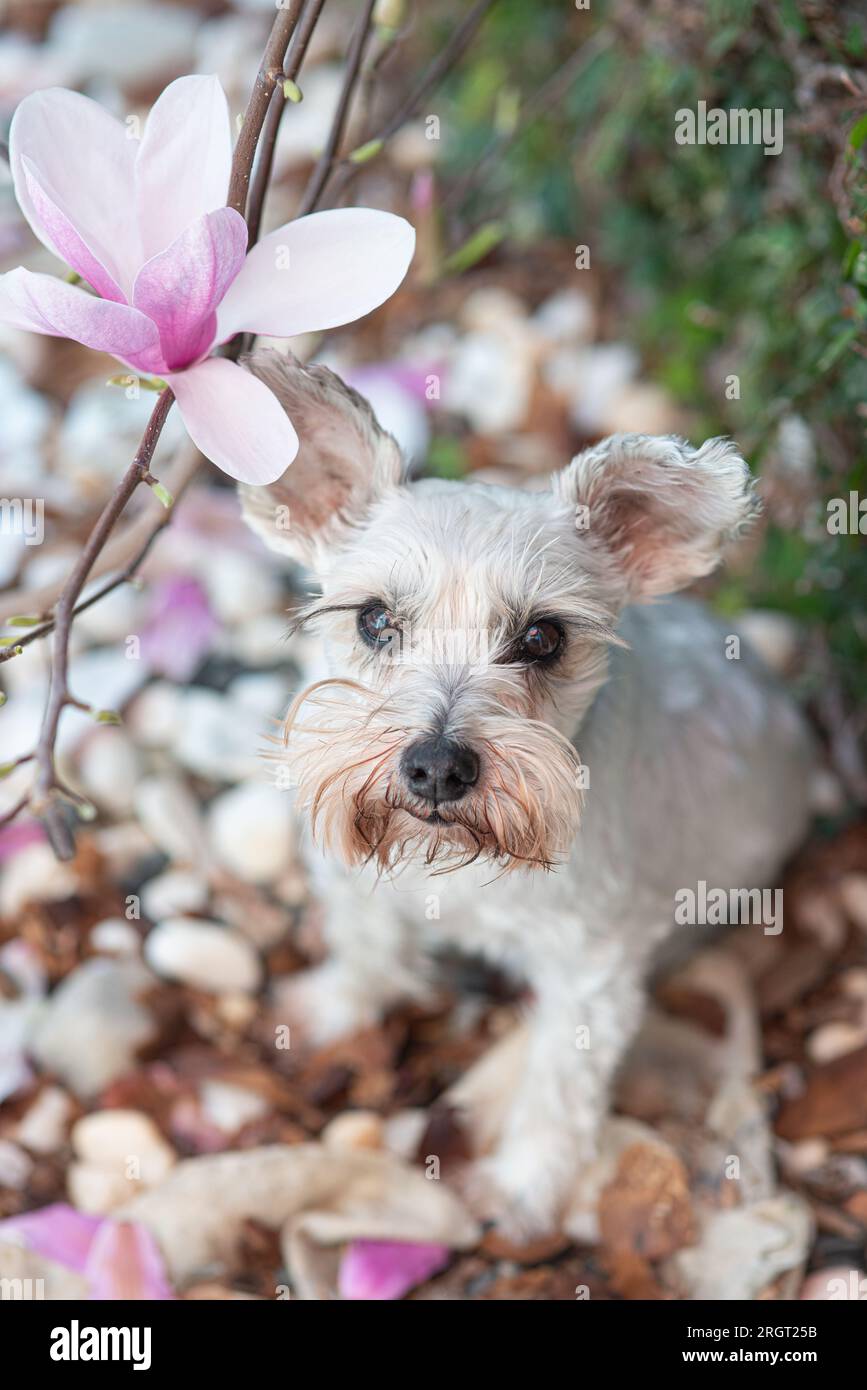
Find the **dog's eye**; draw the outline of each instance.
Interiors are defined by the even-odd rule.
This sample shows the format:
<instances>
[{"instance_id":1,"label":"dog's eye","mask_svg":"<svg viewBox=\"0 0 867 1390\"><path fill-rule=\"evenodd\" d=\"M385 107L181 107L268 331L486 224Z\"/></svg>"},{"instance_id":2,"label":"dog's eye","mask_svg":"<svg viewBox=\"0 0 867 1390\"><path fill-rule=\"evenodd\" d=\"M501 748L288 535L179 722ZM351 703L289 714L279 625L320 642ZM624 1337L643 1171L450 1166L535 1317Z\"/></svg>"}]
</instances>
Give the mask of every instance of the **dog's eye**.
<instances>
[{"instance_id":1,"label":"dog's eye","mask_svg":"<svg viewBox=\"0 0 867 1390\"><path fill-rule=\"evenodd\" d=\"M398 630L396 622L390 611L383 604L371 604L361 611L358 618L358 625L361 635L371 646L378 647L386 646Z\"/></svg>"},{"instance_id":2,"label":"dog's eye","mask_svg":"<svg viewBox=\"0 0 867 1390\"><path fill-rule=\"evenodd\" d=\"M553 622L543 619L531 624L520 639L520 651L525 660L534 661L554 655L561 645L563 638L562 630Z\"/></svg>"}]
</instances>

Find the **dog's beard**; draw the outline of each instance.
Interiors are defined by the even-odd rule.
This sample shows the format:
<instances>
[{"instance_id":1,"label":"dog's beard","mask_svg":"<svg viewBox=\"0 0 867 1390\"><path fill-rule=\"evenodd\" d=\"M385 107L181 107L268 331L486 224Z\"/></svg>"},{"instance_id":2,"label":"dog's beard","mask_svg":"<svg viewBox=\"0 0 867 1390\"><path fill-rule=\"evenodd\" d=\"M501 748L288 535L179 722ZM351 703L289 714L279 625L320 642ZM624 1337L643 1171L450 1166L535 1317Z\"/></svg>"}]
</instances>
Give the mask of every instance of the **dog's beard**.
<instances>
[{"instance_id":1,"label":"dog's beard","mask_svg":"<svg viewBox=\"0 0 867 1390\"><path fill-rule=\"evenodd\" d=\"M409 862L423 863L435 872L446 872L485 858L505 871L523 867L550 868L567 849L577 829L582 801L579 755L569 741L552 726L523 714L485 713L473 743L483 764L479 786L458 802L445 804L434 813L404 788L399 773L400 754L422 731L405 723L406 703L399 690L387 697L353 680L334 678L313 683L295 699L284 724L282 753L271 755L288 764L300 808L308 813L314 839L351 865L374 861L381 871L393 872Z\"/></svg>"}]
</instances>

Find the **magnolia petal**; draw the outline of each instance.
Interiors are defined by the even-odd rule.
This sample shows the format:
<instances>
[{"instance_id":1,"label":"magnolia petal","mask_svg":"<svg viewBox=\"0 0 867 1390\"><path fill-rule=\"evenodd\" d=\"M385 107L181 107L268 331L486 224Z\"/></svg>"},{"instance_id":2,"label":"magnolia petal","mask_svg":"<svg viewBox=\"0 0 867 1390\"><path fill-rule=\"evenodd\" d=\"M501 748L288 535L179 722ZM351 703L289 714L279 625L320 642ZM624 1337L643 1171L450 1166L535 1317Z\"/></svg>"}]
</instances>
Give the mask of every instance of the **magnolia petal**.
<instances>
[{"instance_id":1,"label":"magnolia petal","mask_svg":"<svg viewBox=\"0 0 867 1390\"><path fill-rule=\"evenodd\" d=\"M241 330L272 336L285 337L347 324L372 311L390 297L404 279L414 251L415 231L406 220L389 213L363 208L332 210L309 215L277 229L252 248L241 271L227 293L218 312L219 341L225 341Z\"/></svg>"},{"instance_id":2,"label":"magnolia petal","mask_svg":"<svg viewBox=\"0 0 867 1390\"><path fill-rule=\"evenodd\" d=\"M141 632L141 656L145 669L165 676L178 683L188 683L220 631L220 625L212 610L206 591L196 578L187 574L171 574L150 586L148 611Z\"/></svg>"},{"instance_id":3,"label":"magnolia petal","mask_svg":"<svg viewBox=\"0 0 867 1390\"><path fill-rule=\"evenodd\" d=\"M141 255L134 210L134 171L137 146L126 128L98 103L76 92L53 88L28 95L17 107L9 130L10 163L18 204L38 239L50 250L62 258L64 253L54 240L54 229L45 226L27 183L22 159L29 158L38 174L40 185L51 192L51 197L80 238L125 294L129 292Z\"/></svg>"},{"instance_id":4,"label":"magnolia petal","mask_svg":"<svg viewBox=\"0 0 867 1390\"><path fill-rule=\"evenodd\" d=\"M135 180L135 202L144 260L165 251L197 218L226 205L232 157L232 143L228 103L217 76L185 76L171 83L162 93L149 114L136 159Z\"/></svg>"},{"instance_id":5,"label":"magnolia petal","mask_svg":"<svg viewBox=\"0 0 867 1390\"><path fill-rule=\"evenodd\" d=\"M182 369L205 354L213 343L216 331L214 311L243 264L247 245L247 228L244 219L234 210L224 207L197 219L167 249L147 262L136 277L132 303L158 325L165 370Z\"/></svg>"},{"instance_id":6,"label":"magnolia petal","mask_svg":"<svg viewBox=\"0 0 867 1390\"><path fill-rule=\"evenodd\" d=\"M222 358L209 358L184 372L167 375L189 434L201 452L228 475L242 482L264 485L275 481L292 461L298 449L298 438L290 421L274 395L260 380L244 369Z\"/></svg>"},{"instance_id":7,"label":"magnolia petal","mask_svg":"<svg viewBox=\"0 0 867 1390\"><path fill-rule=\"evenodd\" d=\"M32 161L26 156L22 156L21 163L28 192L34 209L44 230L57 250L57 254L103 298L116 302L126 302L124 294L106 268L105 264L84 242L60 202L59 198L40 177Z\"/></svg>"},{"instance_id":8,"label":"magnolia petal","mask_svg":"<svg viewBox=\"0 0 867 1390\"><path fill-rule=\"evenodd\" d=\"M155 325L143 314L131 307L103 300L51 276L35 273L20 267L0 277L0 319L16 327L51 336L69 338L91 348L103 351L140 370L150 372L158 370L160 359L159 335Z\"/></svg>"},{"instance_id":9,"label":"magnolia petal","mask_svg":"<svg viewBox=\"0 0 867 1390\"><path fill-rule=\"evenodd\" d=\"M174 1299L175 1295L169 1283L161 1254L154 1238L148 1230L139 1224L104 1220L90 1247L83 1272L89 1283L91 1299L99 1300L150 1301Z\"/></svg>"},{"instance_id":10,"label":"magnolia petal","mask_svg":"<svg viewBox=\"0 0 867 1390\"><path fill-rule=\"evenodd\" d=\"M451 1257L450 1248L442 1244L387 1241L358 1240L350 1243L345 1250L338 1273L338 1286L341 1297L348 1300L395 1300L443 1269Z\"/></svg>"},{"instance_id":11,"label":"magnolia petal","mask_svg":"<svg viewBox=\"0 0 867 1390\"><path fill-rule=\"evenodd\" d=\"M85 1214L64 1203L57 1203L0 1221L0 1240L19 1244L47 1259L80 1273L84 1271L93 1240L103 1221L102 1217Z\"/></svg>"}]
</instances>

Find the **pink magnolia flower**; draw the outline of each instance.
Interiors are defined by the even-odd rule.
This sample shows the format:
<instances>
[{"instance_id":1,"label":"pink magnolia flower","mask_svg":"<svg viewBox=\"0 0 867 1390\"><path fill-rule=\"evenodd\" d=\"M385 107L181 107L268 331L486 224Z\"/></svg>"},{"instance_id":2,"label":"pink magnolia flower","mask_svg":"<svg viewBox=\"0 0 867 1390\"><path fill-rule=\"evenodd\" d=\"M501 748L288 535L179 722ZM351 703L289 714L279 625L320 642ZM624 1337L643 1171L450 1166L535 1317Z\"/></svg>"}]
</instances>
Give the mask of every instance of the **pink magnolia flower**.
<instances>
[{"instance_id":1,"label":"pink magnolia flower","mask_svg":"<svg viewBox=\"0 0 867 1390\"><path fill-rule=\"evenodd\" d=\"M95 101L59 87L29 95L17 107L10 130L10 160L18 204L39 240L75 271L95 292L20 267L0 277L0 320L36 332L71 339L114 356L134 372L162 377L171 387L191 438L206 456L232 476L259 485L275 480L294 456L299 440L271 390L241 367L210 353L242 330L281 338L349 323L382 304L402 282L414 250L414 230L402 217L365 208L318 212L278 228L248 252L245 220L226 204L232 157L229 110L217 77L187 76L168 85L151 110L140 141Z\"/></svg>"}]
</instances>

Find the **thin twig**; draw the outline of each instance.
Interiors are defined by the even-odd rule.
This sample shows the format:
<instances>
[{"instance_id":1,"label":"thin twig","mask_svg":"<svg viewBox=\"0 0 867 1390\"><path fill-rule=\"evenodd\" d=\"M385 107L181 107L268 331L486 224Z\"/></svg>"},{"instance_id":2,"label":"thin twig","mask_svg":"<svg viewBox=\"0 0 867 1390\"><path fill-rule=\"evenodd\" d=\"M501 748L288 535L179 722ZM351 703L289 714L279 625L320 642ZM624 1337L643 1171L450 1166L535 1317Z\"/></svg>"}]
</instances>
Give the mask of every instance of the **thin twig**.
<instances>
[{"instance_id":1,"label":"thin twig","mask_svg":"<svg viewBox=\"0 0 867 1390\"><path fill-rule=\"evenodd\" d=\"M234 153L227 205L244 215L246 209L248 190L254 158L275 85L282 80L284 58L304 0L290 0L288 7L280 12L272 27L237 141Z\"/></svg>"},{"instance_id":2,"label":"thin twig","mask_svg":"<svg viewBox=\"0 0 867 1390\"><path fill-rule=\"evenodd\" d=\"M379 131L364 141L364 145L384 146L416 112L422 101L436 89L460 60L487 14L498 0L479 0L425 72L418 86L393 113ZM331 201L338 202L349 184L357 175L363 166L345 157L334 165Z\"/></svg>"},{"instance_id":3,"label":"thin twig","mask_svg":"<svg viewBox=\"0 0 867 1390\"><path fill-rule=\"evenodd\" d=\"M282 85L278 83L274 89L259 145L259 150L251 182L247 217L249 233L248 243L251 247L258 241L266 193L270 183L277 138L282 117L287 102ZM293 40L283 72L283 80L293 82L297 79L316 25L324 5L324 0L308 0Z\"/></svg>"},{"instance_id":4,"label":"thin twig","mask_svg":"<svg viewBox=\"0 0 867 1390\"><path fill-rule=\"evenodd\" d=\"M36 749L38 772L35 788L36 805L40 807L52 845L59 858L70 858L75 849L65 817L51 795L58 785L54 761L54 751L61 714L64 708L73 703L68 687L69 638L75 606L96 558L133 493L149 470L160 434L174 399L173 393L167 388L160 395L149 420L135 457L105 505L65 586L55 610L53 656L48 697Z\"/></svg>"},{"instance_id":5,"label":"thin twig","mask_svg":"<svg viewBox=\"0 0 867 1390\"><path fill-rule=\"evenodd\" d=\"M54 637L49 691L34 757L38 770L33 794L12 811L15 816L29 803L42 816L50 842L59 859L71 859L75 849L72 831L56 795L81 801L60 783L55 764L55 747L62 712L69 706L83 707L68 689L69 639L78 601L93 566L137 486L150 475L150 465L174 397L168 388L158 398L133 460L104 507L57 602L53 619ZM282 74L284 60L304 0L291 0L289 7L275 18L233 156L228 204L244 213L251 170L274 83ZM147 542L147 548L159 529L158 525Z\"/></svg>"},{"instance_id":6,"label":"thin twig","mask_svg":"<svg viewBox=\"0 0 867 1390\"><path fill-rule=\"evenodd\" d=\"M174 509L195 473L194 468L173 496L172 508L166 508L161 516L156 520L144 541L130 560L110 579L86 598L77 604L72 613L73 620L107 596L123 584L131 581L151 550L158 536L171 520ZM18 637L15 644L16 648L23 648L49 634L55 627L55 618L52 617ZM15 647L0 651L0 664L16 655Z\"/></svg>"},{"instance_id":7,"label":"thin twig","mask_svg":"<svg viewBox=\"0 0 867 1390\"><path fill-rule=\"evenodd\" d=\"M365 50L370 34L373 10L377 0L365 0L350 46L344 79L328 138L303 196L297 215L301 218L316 209L332 170L334 159L342 139L349 109L358 79Z\"/></svg>"},{"instance_id":8,"label":"thin twig","mask_svg":"<svg viewBox=\"0 0 867 1390\"><path fill-rule=\"evenodd\" d=\"M13 821L28 807L30 799L29 794L26 794L15 803L11 809L0 816L0 829Z\"/></svg>"}]
</instances>

